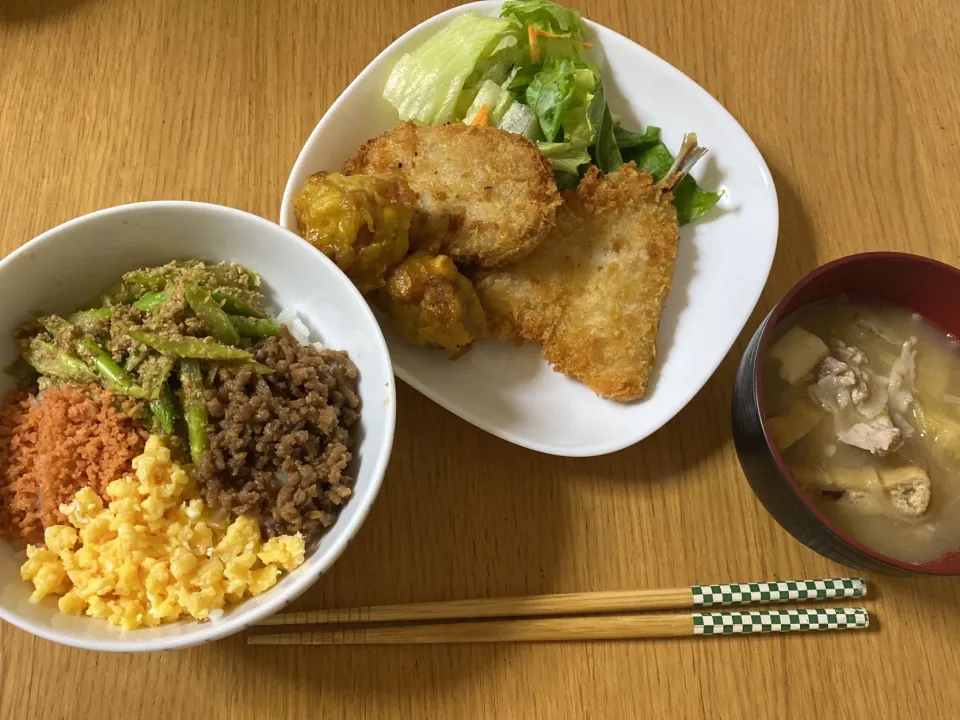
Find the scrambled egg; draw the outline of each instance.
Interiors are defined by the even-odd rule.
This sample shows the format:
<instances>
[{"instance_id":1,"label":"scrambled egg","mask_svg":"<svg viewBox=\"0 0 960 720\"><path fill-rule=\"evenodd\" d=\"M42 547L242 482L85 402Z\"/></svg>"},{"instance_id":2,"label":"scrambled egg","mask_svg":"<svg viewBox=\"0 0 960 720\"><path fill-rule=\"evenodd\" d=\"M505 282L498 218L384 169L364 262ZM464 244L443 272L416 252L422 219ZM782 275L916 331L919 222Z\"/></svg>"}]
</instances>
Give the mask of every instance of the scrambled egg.
<instances>
[{"instance_id":1,"label":"scrambled egg","mask_svg":"<svg viewBox=\"0 0 960 720\"><path fill-rule=\"evenodd\" d=\"M71 523L47 528L45 534L46 548L30 545L20 575L35 585L30 601L38 604L46 595L59 595L58 607L62 612L106 619L126 630L178 620L184 614L203 621L226 605L263 592L275 585L283 572L292 570L304 562L305 548L302 536L281 536L262 543L258 520L244 515L229 525L211 512L199 497L191 477L172 460L160 437L150 437L143 454L133 461L135 475L116 480L108 486L109 506L90 488L78 490L72 503L60 507Z\"/></svg>"}]
</instances>

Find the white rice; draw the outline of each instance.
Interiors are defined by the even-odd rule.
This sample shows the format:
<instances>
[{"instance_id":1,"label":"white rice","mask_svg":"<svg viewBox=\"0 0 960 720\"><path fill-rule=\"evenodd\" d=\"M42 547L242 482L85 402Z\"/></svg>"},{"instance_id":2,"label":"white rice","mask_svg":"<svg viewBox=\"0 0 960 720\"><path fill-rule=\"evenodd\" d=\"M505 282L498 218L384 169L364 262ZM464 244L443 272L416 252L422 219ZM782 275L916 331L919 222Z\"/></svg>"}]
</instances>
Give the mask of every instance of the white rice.
<instances>
[{"instance_id":1,"label":"white rice","mask_svg":"<svg viewBox=\"0 0 960 720\"><path fill-rule=\"evenodd\" d=\"M277 315L276 322L279 324L286 325L296 341L302 345L312 344L316 349L321 350L325 349L321 342L310 342L310 330L306 324L301 320L299 314L295 311L288 309L284 309Z\"/></svg>"},{"instance_id":2,"label":"white rice","mask_svg":"<svg viewBox=\"0 0 960 720\"><path fill-rule=\"evenodd\" d=\"M291 334L296 341L302 345L311 345L318 350L326 350L328 347L321 342L310 342L310 329L304 321L300 319L300 314L295 310L281 310L276 319L277 325L286 325Z\"/></svg>"},{"instance_id":3,"label":"white rice","mask_svg":"<svg viewBox=\"0 0 960 720\"><path fill-rule=\"evenodd\" d=\"M303 323L299 316L295 311L284 309L279 314L276 319L278 324L286 325L291 333L298 343L306 345L309 341L310 332L308 327Z\"/></svg>"}]
</instances>

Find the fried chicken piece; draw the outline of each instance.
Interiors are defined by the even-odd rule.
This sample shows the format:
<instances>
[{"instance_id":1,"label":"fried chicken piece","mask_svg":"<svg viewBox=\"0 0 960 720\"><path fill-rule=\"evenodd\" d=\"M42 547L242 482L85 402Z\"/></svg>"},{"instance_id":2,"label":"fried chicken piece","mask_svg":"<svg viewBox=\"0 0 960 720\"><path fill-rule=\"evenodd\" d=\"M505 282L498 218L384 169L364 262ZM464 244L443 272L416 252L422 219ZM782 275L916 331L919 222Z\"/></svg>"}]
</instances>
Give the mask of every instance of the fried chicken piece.
<instances>
[{"instance_id":1,"label":"fried chicken piece","mask_svg":"<svg viewBox=\"0 0 960 720\"><path fill-rule=\"evenodd\" d=\"M380 292L380 300L408 341L419 346L438 346L451 350L461 350L468 347L473 340L485 337L487 333L485 314L471 281L461 274L449 256L431 256L421 251L411 255L389 274L385 286Z\"/></svg>"},{"instance_id":2,"label":"fried chicken piece","mask_svg":"<svg viewBox=\"0 0 960 720\"><path fill-rule=\"evenodd\" d=\"M494 128L455 124L419 127L409 122L365 143L356 155L344 164L343 171L352 175L400 170L419 197L410 238L417 248L432 253L443 251L457 261L491 267L514 262L529 254L543 239L552 226L560 201L550 164L529 139Z\"/></svg>"},{"instance_id":3,"label":"fried chicken piece","mask_svg":"<svg viewBox=\"0 0 960 720\"><path fill-rule=\"evenodd\" d=\"M692 135L684 139L684 146L669 174L657 184L648 173L629 163L618 171L603 177L592 167L576 189L565 193L555 228L531 256L508 268L479 272L475 280L480 299L489 316L493 334L498 338L542 343L542 356L560 372L576 377L600 395L624 402L643 398L655 361L660 315L670 287L677 253L679 230L671 190L703 152Z\"/></svg>"},{"instance_id":4,"label":"fried chicken piece","mask_svg":"<svg viewBox=\"0 0 960 720\"><path fill-rule=\"evenodd\" d=\"M416 199L403 177L397 174L374 175L350 177L337 173L318 172L307 178L303 188L294 198L294 213L301 236L333 260L350 278L362 293L384 286L384 275L402 261L409 249L409 231Z\"/></svg>"}]
</instances>

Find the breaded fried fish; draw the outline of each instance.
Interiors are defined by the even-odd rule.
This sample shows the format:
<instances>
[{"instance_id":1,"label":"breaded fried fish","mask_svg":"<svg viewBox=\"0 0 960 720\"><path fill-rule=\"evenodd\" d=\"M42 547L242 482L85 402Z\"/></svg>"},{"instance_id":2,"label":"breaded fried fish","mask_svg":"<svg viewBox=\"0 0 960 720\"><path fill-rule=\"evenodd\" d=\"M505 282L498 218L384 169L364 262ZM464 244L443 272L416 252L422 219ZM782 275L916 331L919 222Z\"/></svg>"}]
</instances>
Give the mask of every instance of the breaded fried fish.
<instances>
[{"instance_id":1,"label":"breaded fried fish","mask_svg":"<svg viewBox=\"0 0 960 720\"><path fill-rule=\"evenodd\" d=\"M523 137L495 128L455 124L419 127L407 122L364 144L356 155L344 164L343 171L349 174L366 174L393 171L402 172L412 190L420 196L411 231L411 243L419 249L433 253L444 252L459 262L493 267L516 261L529 254L552 228L560 201L551 167L532 142Z\"/></svg>"},{"instance_id":2,"label":"breaded fried fish","mask_svg":"<svg viewBox=\"0 0 960 720\"><path fill-rule=\"evenodd\" d=\"M554 230L531 255L511 267L480 272L475 279L477 291L489 317L492 333L499 338L542 343L542 355L559 371L577 378L597 393L622 402L643 398L655 361L660 315L671 284L677 252L679 231L671 190L705 151L696 146L696 136L688 135L671 171L658 183L632 163L602 178L592 167L576 189L565 193Z\"/></svg>"}]
</instances>

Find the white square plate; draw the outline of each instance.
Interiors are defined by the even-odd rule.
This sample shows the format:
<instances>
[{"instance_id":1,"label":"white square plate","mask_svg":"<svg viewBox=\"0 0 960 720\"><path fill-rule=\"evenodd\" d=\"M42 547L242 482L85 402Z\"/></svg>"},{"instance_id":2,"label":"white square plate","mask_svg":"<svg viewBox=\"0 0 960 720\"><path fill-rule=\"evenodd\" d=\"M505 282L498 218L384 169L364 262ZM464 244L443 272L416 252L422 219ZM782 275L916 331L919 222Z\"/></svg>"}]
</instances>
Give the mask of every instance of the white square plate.
<instances>
[{"instance_id":1,"label":"white square plate","mask_svg":"<svg viewBox=\"0 0 960 720\"><path fill-rule=\"evenodd\" d=\"M712 151L693 174L711 188L719 184L726 192L718 207L707 218L683 229L673 284L661 321L657 367L645 400L625 405L598 397L583 385L556 372L540 357L538 346L517 347L491 341L477 342L469 353L453 363L445 353L411 346L381 317L381 323L397 375L420 392L471 423L510 442L542 452L566 456L594 456L619 450L647 437L676 415L709 379L741 331L761 294L775 254L778 228L778 208L775 188L766 164L750 138L731 115L703 89L671 65L615 31L584 20L586 37L595 44L592 52L603 58L603 77L610 107L628 129L639 130L649 124L661 127L665 144L676 151L685 132L696 132L700 143ZM381 97L385 82L394 64L459 14L469 12L498 16L501 2L490 0L450 9L413 28L380 54L349 86L318 123L299 156L285 188L280 217L281 226L296 231L292 200L309 174L322 170L338 170L363 142L396 126L397 112Z\"/></svg>"}]
</instances>

